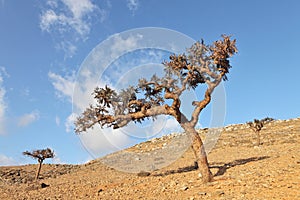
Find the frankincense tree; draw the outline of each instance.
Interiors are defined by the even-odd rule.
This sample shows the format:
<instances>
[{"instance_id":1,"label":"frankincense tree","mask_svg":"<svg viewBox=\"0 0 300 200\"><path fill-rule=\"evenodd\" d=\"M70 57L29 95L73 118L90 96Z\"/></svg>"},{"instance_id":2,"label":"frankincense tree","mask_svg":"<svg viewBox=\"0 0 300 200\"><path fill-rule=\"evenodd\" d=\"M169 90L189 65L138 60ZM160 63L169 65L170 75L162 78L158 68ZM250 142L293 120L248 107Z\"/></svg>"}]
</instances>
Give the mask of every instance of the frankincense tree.
<instances>
[{"instance_id":1,"label":"frankincense tree","mask_svg":"<svg viewBox=\"0 0 300 200\"><path fill-rule=\"evenodd\" d=\"M204 182L210 182L213 177L210 171L206 152L202 141L195 128L202 110L210 103L214 89L219 85L222 80L227 80L227 75L231 66L228 59L237 53L236 40L232 40L230 36L222 35L222 39L216 41L211 45L206 45L203 40L195 43L187 50L186 54L171 55L169 61L163 62L165 69L164 68L165 76L160 78L155 75L149 80L141 78L135 87L131 86L118 92L107 86L103 88L98 87L94 90L93 95L97 102L95 105L91 105L79 116L75 122L75 132L78 133L84 132L98 123L102 127L110 127L117 129L125 126L131 121L140 123L149 117L154 119L159 115L166 115L173 116L185 131L192 139L192 147ZM190 120L181 110L181 97L184 91L189 90L195 90L200 84L206 84L206 90L202 100L190 102L194 107Z\"/></svg>"},{"instance_id":2,"label":"frankincense tree","mask_svg":"<svg viewBox=\"0 0 300 200\"><path fill-rule=\"evenodd\" d=\"M23 152L23 155L29 156L35 159L37 159L39 164L38 167L35 178L35 180L37 180L39 176L41 169L43 161L47 158L54 158L54 155L55 157L54 151L49 148L46 149L36 150L35 150L31 152L27 151Z\"/></svg>"},{"instance_id":3,"label":"frankincense tree","mask_svg":"<svg viewBox=\"0 0 300 200\"><path fill-rule=\"evenodd\" d=\"M247 124L257 135L257 144L258 146L261 145L261 141L260 137L261 139L260 132L261 130L264 126L265 125L270 122L274 120L275 119L267 117L265 118L260 120L256 119L253 120L253 122L247 122Z\"/></svg>"}]
</instances>

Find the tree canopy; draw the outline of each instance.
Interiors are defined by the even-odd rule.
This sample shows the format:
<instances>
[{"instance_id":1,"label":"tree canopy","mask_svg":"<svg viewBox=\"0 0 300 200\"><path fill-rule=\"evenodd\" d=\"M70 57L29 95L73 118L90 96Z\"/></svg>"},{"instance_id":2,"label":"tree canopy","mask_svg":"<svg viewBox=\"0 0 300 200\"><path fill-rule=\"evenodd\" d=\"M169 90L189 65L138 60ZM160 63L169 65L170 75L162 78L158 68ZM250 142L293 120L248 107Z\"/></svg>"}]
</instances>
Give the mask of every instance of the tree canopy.
<instances>
[{"instance_id":1,"label":"tree canopy","mask_svg":"<svg viewBox=\"0 0 300 200\"><path fill-rule=\"evenodd\" d=\"M102 127L111 127L115 129L125 126L131 121L137 122L141 122L146 118L152 117L153 119L158 115L169 115L174 116L179 123L188 119L180 112L180 97L185 90L195 89L201 84L207 83L208 88L205 96L208 97L221 80L227 80L227 75L231 66L228 59L236 53L237 53L236 40L231 40L230 36L222 35L222 39L215 42L211 45L205 45L203 40L196 42L187 50L186 54L171 55L168 61L164 61L165 70L165 76L161 78L154 75L149 81L144 78L139 79L137 86L131 86L118 92L107 86L103 88L97 87L93 93L94 97L97 101L97 105L90 105L77 119L75 123L75 129L76 133L83 132L90 128L97 123ZM198 101L200 102L193 102L195 108L191 122L195 124L199 113L197 108L202 107L206 102ZM166 99L173 100L171 105L166 103Z\"/></svg>"}]
</instances>

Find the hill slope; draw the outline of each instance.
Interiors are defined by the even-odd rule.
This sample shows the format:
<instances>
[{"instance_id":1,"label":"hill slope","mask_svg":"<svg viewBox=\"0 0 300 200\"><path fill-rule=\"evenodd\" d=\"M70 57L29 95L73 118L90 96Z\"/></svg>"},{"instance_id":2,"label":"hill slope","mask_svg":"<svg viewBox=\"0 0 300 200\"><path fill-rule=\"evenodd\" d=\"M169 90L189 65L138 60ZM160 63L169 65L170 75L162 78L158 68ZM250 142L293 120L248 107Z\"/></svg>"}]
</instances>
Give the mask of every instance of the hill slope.
<instances>
[{"instance_id":1,"label":"hill slope","mask_svg":"<svg viewBox=\"0 0 300 200\"><path fill-rule=\"evenodd\" d=\"M176 135L167 136L137 145L131 148L88 163L84 165L44 165L41 174L41 178L36 184L33 179L37 165L31 165L11 167L0 167L0 199L300 199L300 118L288 120L278 120L266 125L261 132L263 144L259 147L255 146L256 136L247 126L243 124L224 127L217 144L208 156L211 169L215 175L215 179L212 183L202 184L198 171L193 165L194 156L190 147L172 164L160 169L153 168L151 173L128 173L116 170L103 164L104 162L120 166L124 165L121 155L125 152L149 152L161 149L173 138L179 137L174 144L180 148L180 136ZM167 165L165 157L172 158L173 151L168 156L159 152L161 160L156 157L153 162ZM136 163L127 163L127 169L137 172L141 168L137 168ZM143 158L137 158L137 162L144 163ZM205 134L206 130L201 130L200 134Z\"/></svg>"}]
</instances>

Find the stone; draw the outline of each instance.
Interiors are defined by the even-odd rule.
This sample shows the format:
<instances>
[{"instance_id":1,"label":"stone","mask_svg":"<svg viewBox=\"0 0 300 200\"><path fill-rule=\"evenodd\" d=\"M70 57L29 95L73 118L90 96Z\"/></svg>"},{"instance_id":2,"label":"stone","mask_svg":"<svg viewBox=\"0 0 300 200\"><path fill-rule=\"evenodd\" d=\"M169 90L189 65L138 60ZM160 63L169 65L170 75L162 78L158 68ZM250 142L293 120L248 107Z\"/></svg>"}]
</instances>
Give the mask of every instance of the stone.
<instances>
[{"instance_id":1,"label":"stone","mask_svg":"<svg viewBox=\"0 0 300 200\"><path fill-rule=\"evenodd\" d=\"M103 189L101 187L98 191L98 193L104 192L103 191Z\"/></svg>"},{"instance_id":2,"label":"stone","mask_svg":"<svg viewBox=\"0 0 300 200\"><path fill-rule=\"evenodd\" d=\"M140 177L145 177L150 176L151 173L149 172L141 171L136 175Z\"/></svg>"},{"instance_id":3,"label":"stone","mask_svg":"<svg viewBox=\"0 0 300 200\"><path fill-rule=\"evenodd\" d=\"M225 194L225 192L223 191L216 191L215 194L217 196L221 196Z\"/></svg>"},{"instance_id":4,"label":"stone","mask_svg":"<svg viewBox=\"0 0 300 200\"><path fill-rule=\"evenodd\" d=\"M189 189L189 187L188 186L184 186L180 189L183 191L185 191Z\"/></svg>"},{"instance_id":5,"label":"stone","mask_svg":"<svg viewBox=\"0 0 300 200\"><path fill-rule=\"evenodd\" d=\"M45 183L41 183L40 187L41 185L41 188L45 188L51 186Z\"/></svg>"}]
</instances>

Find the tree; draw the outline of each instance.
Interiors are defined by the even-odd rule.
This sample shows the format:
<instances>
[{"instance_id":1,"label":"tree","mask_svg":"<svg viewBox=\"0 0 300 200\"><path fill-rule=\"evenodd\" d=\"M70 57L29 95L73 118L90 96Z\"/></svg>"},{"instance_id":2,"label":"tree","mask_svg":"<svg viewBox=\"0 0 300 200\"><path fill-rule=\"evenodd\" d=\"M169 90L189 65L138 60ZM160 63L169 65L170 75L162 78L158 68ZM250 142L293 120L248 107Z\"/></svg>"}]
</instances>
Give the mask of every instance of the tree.
<instances>
[{"instance_id":1,"label":"tree","mask_svg":"<svg viewBox=\"0 0 300 200\"><path fill-rule=\"evenodd\" d=\"M97 103L95 105L91 105L79 116L75 122L75 132L78 133L84 132L98 123L101 127L110 127L117 129L126 126L130 121L142 123L145 119L152 118L154 121L156 116L161 115L166 115L173 116L178 122L187 134L191 135L192 141L192 147L204 182L208 182L212 180L212 175L210 171L206 154L203 143L195 128L198 121L200 112L210 103L212 93L222 80L227 80L227 75L231 66L228 59L237 53L236 40L231 40L230 36L222 35L222 39L216 41L211 45L205 45L203 41L194 43L187 51L188 54L170 55L170 61L164 61L164 77L160 78L155 75L149 80L143 78L139 79L138 85L135 87L131 86L118 92L107 86L102 88L96 87L93 93ZM185 90L194 90L201 84L206 84L207 86L204 97L201 101L195 101L191 102L194 107L190 120L181 112L181 102L180 97Z\"/></svg>"},{"instance_id":2,"label":"tree","mask_svg":"<svg viewBox=\"0 0 300 200\"><path fill-rule=\"evenodd\" d=\"M37 180L39 176L41 169L43 161L47 158L54 158L55 154L54 156L54 151L49 148L45 149L39 150L35 150L31 152L27 151L23 152L23 155L29 156L35 159L37 159L39 164L38 167L35 178L35 180Z\"/></svg>"},{"instance_id":3,"label":"tree","mask_svg":"<svg viewBox=\"0 0 300 200\"><path fill-rule=\"evenodd\" d=\"M268 123L274 120L275 119L267 117L265 118L260 120L256 119L253 120L253 122L247 122L248 126L257 134L257 144L258 146L261 145L260 134L261 129Z\"/></svg>"}]
</instances>

